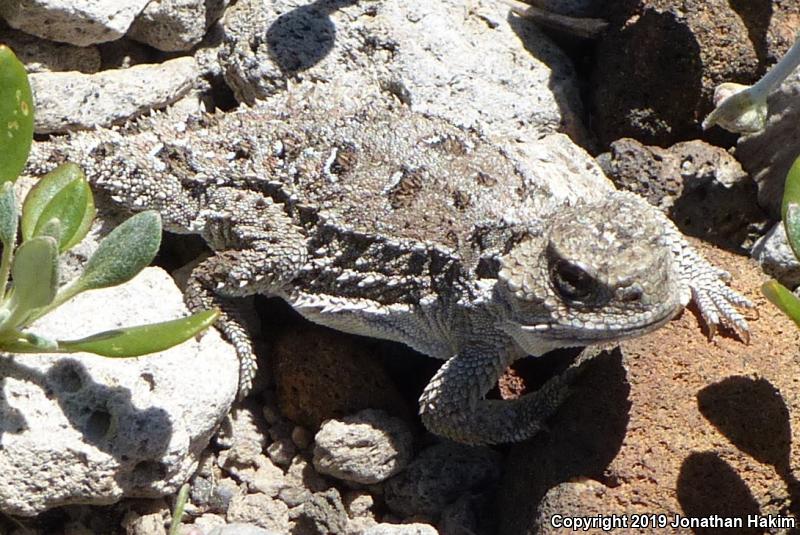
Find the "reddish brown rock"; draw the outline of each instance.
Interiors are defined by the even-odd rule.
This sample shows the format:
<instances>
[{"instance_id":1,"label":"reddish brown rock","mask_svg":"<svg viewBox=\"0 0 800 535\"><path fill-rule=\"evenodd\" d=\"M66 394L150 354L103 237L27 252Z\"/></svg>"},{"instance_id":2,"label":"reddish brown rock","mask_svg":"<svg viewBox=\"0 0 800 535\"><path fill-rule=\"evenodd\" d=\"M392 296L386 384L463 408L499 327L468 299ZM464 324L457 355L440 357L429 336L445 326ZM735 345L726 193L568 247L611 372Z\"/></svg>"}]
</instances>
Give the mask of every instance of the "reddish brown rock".
<instances>
[{"instance_id":1,"label":"reddish brown rock","mask_svg":"<svg viewBox=\"0 0 800 535\"><path fill-rule=\"evenodd\" d=\"M756 302L759 314L749 314L752 338L749 346L722 332L709 342L692 308L654 334L624 343L622 352L605 353L587 364L571 398L549 423L551 430L511 449L500 500L501 535L559 532L550 523L553 514L581 516L646 513L689 516L793 515L800 513L800 487L796 480L800 451L793 444L793 430L800 430L800 335L796 326L762 298L758 289L764 277L750 260L703 246L705 255L734 274L733 287ZM653 528L621 532L653 532ZM676 531L659 529L658 534Z\"/></svg>"},{"instance_id":2,"label":"reddish brown rock","mask_svg":"<svg viewBox=\"0 0 800 535\"><path fill-rule=\"evenodd\" d=\"M753 83L759 73L758 57L746 24L727 0L629 0L608 3L609 29L599 42L591 83L591 109L595 131L604 145L622 137L633 137L646 144L664 146L695 137L700 133L699 123L711 109L714 88L721 82Z\"/></svg>"},{"instance_id":3,"label":"reddish brown rock","mask_svg":"<svg viewBox=\"0 0 800 535\"><path fill-rule=\"evenodd\" d=\"M359 338L305 322L285 332L276 340L272 354L274 361L274 373L278 403L282 413L290 419L311 429L317 429L323 420L346 416L367 408L382 409L395 416L408 419L413 414L392 380L382 365L380 358Z\"/></svg>"}]
</instances>

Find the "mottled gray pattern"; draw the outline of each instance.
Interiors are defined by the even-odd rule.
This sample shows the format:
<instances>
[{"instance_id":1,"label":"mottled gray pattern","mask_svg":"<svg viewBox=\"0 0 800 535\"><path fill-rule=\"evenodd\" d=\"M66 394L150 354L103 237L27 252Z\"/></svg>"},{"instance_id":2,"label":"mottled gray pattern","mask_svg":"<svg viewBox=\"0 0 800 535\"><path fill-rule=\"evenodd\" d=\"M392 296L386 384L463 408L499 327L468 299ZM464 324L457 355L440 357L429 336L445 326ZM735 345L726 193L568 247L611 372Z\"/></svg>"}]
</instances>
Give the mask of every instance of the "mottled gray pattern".
<instances>
[{"instance_id":1,"label":"mottled gray pattern","mask_svg":"<svg viewBox=\"0 0 800 535\"><path fill-rule=\"evenodd\" d=\"M235 297L257 293L281 296L308 319L348 332L401 341L430 356L449 360L431 381L421 399L422 420L433 431L470 444L521 440L535 433L564 396L572 371L547 383L541 390L513 402L482 399L509 363L527 353L538 355L553 348L619 340L648 332L667 322L694 296L709 325L730 324L746 337L746 323L733 306L750 304L723 283L724 274L699 257L664 216L634 194L610 191L598 200L564 204L544 185L528 179L523 164L480 135L413 112L401 103L381 95L315 88L245 109L179 122L161 114L121 130L100 130L36 146L30 170L40 172L67 158L83 164L92 183L129 209L159 209L169 230L201 234L216 253L196 268L187 288L187 301L193 308L217 306L225 313L218 326L234 342L242 360L241 390L248 390L256 364L250 341L238 315Z\"/></svg>"}]
</instances>

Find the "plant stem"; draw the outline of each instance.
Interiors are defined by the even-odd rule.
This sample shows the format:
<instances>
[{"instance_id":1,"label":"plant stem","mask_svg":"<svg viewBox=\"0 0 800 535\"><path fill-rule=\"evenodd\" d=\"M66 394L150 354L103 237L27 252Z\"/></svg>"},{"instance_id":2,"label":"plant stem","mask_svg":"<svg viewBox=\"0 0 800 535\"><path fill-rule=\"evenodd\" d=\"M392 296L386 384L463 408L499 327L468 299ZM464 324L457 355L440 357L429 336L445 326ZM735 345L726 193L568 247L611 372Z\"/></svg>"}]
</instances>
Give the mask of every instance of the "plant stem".
<instances>
[{"instance_id":1,"label":"plant stem","mask_svg":"<svg viewBox=\"0 0 800 535\"><path fill-rule=\"evenodd\" d=\"M178 535L178 530L180 527L185 506L188 500L190 485L186 482L180 489L177 496L168 534L169 535Z\"/></svg>"},{"instance_id":2,"label":"plant stem","mask_svg":"<svg viewBox=\"0 0 800 535\"><path fill-rule=\"evenodd\" d=\"M754 101L763 100L787 78L800 64L800 32L798 32L795 42L781 59L757 82L750 88L750 92Z\"/></svg>"}]
</instances>

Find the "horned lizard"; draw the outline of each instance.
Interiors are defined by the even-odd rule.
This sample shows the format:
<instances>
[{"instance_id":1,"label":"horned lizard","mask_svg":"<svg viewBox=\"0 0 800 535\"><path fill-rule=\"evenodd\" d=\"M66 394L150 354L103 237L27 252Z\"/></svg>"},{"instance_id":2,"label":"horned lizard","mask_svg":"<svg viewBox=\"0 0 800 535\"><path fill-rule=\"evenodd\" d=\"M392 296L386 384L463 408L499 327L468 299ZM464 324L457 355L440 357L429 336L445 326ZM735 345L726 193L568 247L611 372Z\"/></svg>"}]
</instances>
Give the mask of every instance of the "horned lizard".
<instances>
[{"instance_id":1,"label":"horned lizard","mask_svg":"<svg viewBox=\"0 0 800 535\"><path fill-rule=\"evenodd\" d=\"M399 341L432 357L446 360L424 391L420 401L421 418L430 431L467 443L495 443L521 440L533 435L568 393L568 374L552 379L538 391L512 401L483 399L509 364L525 354L540 355L554 348L618 341L652 331L671 319L693 297L711 331L721 322L747 337L748 325L735 307L751 304L725 284L726 274L698 255L663 214L632 193L610 191L598 200L565 204L525 177L517 159L479 134L413 112L402 103L383 94L349 96L345 92L324 96L289 94L279 102L178 121L163 113L120 129L103 129L37 144L29 170L43 173L65 158L81 163L92 183L130 210L158 209L168 231L201 234L215 253L194 269L185 295L190 309L217 307L223 311L218 326L233 343L241 359L240 391L247 393L256 367L251 341L237 312L236 297L259 293L283 298L307 319L347 332Z\"/></svg>"}]
</instances>

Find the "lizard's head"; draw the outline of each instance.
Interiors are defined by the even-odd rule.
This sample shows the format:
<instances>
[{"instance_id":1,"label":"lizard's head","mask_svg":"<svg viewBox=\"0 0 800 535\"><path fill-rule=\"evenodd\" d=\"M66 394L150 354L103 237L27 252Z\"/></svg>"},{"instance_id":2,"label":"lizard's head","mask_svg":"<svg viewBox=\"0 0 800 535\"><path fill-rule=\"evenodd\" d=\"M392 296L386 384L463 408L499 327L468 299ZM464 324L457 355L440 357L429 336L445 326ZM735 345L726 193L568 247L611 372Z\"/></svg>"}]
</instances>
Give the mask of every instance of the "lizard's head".
<instances>
[{"instance_id":1,"label":"lizard's head","mask_svg":"<svg viewBox=\"0 0 800 535\"><path fill-rule=\"evenodd\" d=\"M673 317L681 308L679 278L662 222L653 217L652 209L644 205L644 201L624 195L616 195L605 201L565 208L555 215L543 233L527 238L513 246L509 252L501 257L501 268L496 289L502 302L506 303L509 315L503 327L523 349L533 352L544 347L575 346L633 337L655 329Z\"/></svg>"}]
</instances>

